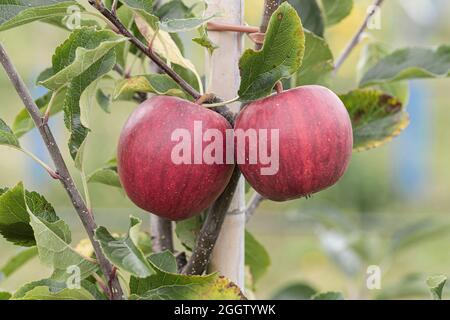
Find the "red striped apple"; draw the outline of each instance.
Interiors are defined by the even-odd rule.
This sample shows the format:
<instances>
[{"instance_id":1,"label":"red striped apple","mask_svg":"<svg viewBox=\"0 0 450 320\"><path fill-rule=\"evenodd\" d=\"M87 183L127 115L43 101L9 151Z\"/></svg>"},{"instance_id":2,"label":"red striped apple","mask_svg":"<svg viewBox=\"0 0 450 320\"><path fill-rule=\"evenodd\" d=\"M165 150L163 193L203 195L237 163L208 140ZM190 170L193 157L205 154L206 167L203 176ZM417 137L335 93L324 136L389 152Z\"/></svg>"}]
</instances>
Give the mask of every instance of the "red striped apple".
<instances>
[{"instance_id":1,"label":"red striped apple","mask_svg":"<svg viewBox=\"0 0 450 320\"><path fill-rule=\"evenodd\" d=\"M353 141L351 121L345 107L336 94L324 87L314 85L300 87L285 91L253 102L247 105L238 116L235 123L236 147L237 162L243 174L252 187L263 196L274 201L282 201L307 196L331 186L337 182L345 172L351 158ZM243 146L242 140L248 142Z\"/></svg>"},{"instance_id":2,"label":"red striped apple","mask_svg":"<svg viewBox=\"0 0 450 320\"><path fill-rule=\"evenodd\" d=\"M179 98L163 96L155 96L142 103L130 116L121 132L118 149L118 171L122 185L128 196L136 205L145 210L170 220L182 220L199 213L210 205L223 191L230 179L234 165L226 163L226 130L233 130L227 120L217 113L185 100Z\"/></svg>"}]
</instances>

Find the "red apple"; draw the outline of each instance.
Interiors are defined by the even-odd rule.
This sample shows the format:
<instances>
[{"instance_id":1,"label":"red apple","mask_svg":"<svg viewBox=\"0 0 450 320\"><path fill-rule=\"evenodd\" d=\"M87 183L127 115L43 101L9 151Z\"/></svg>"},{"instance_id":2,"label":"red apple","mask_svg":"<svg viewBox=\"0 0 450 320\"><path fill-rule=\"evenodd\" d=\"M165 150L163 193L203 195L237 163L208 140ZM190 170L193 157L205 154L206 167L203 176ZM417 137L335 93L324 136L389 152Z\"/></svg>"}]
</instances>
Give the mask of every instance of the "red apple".
<instances>
[{"instance_id":1,"label":"red apple","mask_svg":"<svg viewBox=\"0 0 450 320\"><path fill-rule=\"evenodd\" d=\"M226 164L225 158L226 152L226 130L231 128L230 124L219 114L193 103L179 98L164 96L155 96L142 103L130 116L121 132L118 150L118 171L122 185L128 196L136 205L145 210L170 220L182 220L199 213L210 205L222 192L229 181L235 164ZM221 134L220 150L216 150L216 156L224 158L218 163L208 163L193 156L206 149L214 139L204 139L203 135L209 129ZM189 141L180 137L183 133L189 135ZM180 150L180 143L184 143L186 149Z\"/></svg>"},{"instance_id":2,"label":"red apple","mask_svg":"<svg viewBox=\"0 0 450 320\"><path fill-rule=\"evenodd\" d=\"M259 129L268 129L267 150L260 150L260 144L265 135L258 134L257 141L250 142L247 135L246 146L241 149L236 141L236 151L239 168L252 187L266 198L276 201L283 201L306 196L324 189L336 183L344 173L350 161L353 143L351 122L345 107L336 94L324 87L314 85L300 87L285 91L251 103L244 108L236 120L235 127L235 135L239 136L239 128L245 131L253 129L260 133ZM271 156L274 163L278 154L278 168L272 164L272 168L268 171L268 160L261 161L260 154L256 162L249 157L249 150L255 149L258 145L258 151ZM278 150L276 140L276 129L279 129ZM245 160L239 163L239 157Z\"/></svg>"}]
</instances>

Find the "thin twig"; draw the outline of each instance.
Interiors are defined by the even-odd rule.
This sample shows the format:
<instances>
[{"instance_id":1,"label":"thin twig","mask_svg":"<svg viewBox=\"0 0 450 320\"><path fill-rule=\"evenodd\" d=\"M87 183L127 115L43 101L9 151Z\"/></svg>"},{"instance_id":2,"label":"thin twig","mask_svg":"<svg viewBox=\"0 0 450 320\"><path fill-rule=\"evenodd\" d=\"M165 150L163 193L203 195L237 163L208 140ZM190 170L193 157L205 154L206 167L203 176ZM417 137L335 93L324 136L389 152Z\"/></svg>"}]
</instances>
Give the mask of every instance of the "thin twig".
<instances>
[{"instance_id":1,"label":"thin twig","mask_svg":"<svg viewBox=\"0 0 450 320\"><path fill-rule=\"evenodd\" d=\"M223 193L208 210L206 217L196 243L193 253L183 271L184 274L193 275L201 275L205 270L211 258L211 254L213 250L227 212L234 195L241 174L237 166L236 166L234 170L230 181Z\"/></svg>"},{"instance_id":2,"label":"thin twig","mask_svg":"<svg viewBox=\"0 0 450 320\"><path fill-rule=\"evenodd\" d=\"M168 250L174 253L173 240L172 225L172 221L168 220L152 214L151 217L151 231L152 245L152 249L154 253L161 252L165 250Z\"/></svg>"},{"instance_id":3,"label":"thin twig","mask_svg":"<svg viewBox=\"0 0 450 320\"><path fill-rule=\"evenodd\" d=\"M255 191L250 200L248 205L246 209L246 222L248 222L255 212L263 200L265 200L265 198L257 192Z\"/></svg>"},{"instance_id":4,"label":"thin twig","mask_svg":"<svg viewBox=\"0 0 450 320\"><path fill-rule=\"evenodd\" d=\"M361 40L361 36L367 27L369 22L372 17L380 7L384 0L375 0L371 8L362 24L348 44L341 55L337 60L335 64L334 71L335 75L339 69L355 47L358 45Z\"/></svg>"},{"instance_id":5,"label":"thin twig","mask_svg":"<svg viewBox=\"0 0 450 320\"><path fill-rule=\"evenodd\" d=\"M170 77L184 90L191 96L196 100L201 96L201 94L172 69L152 50L151 50L132 34L113 13L106 8L101 2L93 0L89 0L89 3L95 8L117 28L119 33L124 36L149 58Z\"/></svg>"},{"instance_id":6,"label":"thin twig","mask_svg":"<svg viewBox=\"0 0 450 320\"><path fill-rule=\"evenodd\" d=\"M98 261L101 269L107 280L112 273L113 269L111 264L104 255L98 243L94 238L94 232L97 226L94 220L72 178L53 135L47 123L43 122L42 116L30 93L25 84L13 65L2 44L0 42L0 60L8 76L24 104L40 133L56 168L56 172L61 178L60 180L81 220L92 243ZM112 299L122 299L122 290L116 276L111 282Z\"/></svg>"},{"instance_id":7,"label":"thin twig","mask_svg":"<svg viewBox=\"0 0 450 320\"><path fill-rule=\"evenodd\" d=\"M93 0L89 0L89 3L95 8L116 27L118 32L129 39L132 44L154 62L159 69L170 77L195 100L199 99L203 95L199 92L188 83L177 73L166 64L164 60L159 57L153 50L151 50L132 34L121 22L118 18L114 15L100 2ZM223 116L233 125L234 120L234 116L231 116L231 112L227 106L211 109ZM140 96L138 100L145 100L144 96ZM115 71L119 71L117 67ZM219 98L216 102L220 102Z\"/></svg>"}]
</instances>

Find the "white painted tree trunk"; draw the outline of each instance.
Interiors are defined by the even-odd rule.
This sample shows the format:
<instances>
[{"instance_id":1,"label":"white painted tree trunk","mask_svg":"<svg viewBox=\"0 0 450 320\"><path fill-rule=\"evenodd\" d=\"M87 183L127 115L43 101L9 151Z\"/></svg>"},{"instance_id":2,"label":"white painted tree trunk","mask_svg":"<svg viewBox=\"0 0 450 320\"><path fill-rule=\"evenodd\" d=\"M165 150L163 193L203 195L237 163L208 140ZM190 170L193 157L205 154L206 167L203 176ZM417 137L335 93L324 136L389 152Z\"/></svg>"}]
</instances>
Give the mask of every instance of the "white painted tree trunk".
<instances>
[{"instance_id":1,"label":"white painted tree trunk","mask_svg":"<svg viewBox=\"0 0 450 320\"><path fill-rule=\"evenodd\" d=\"M244 246L245 224L245 181L241 178L214 249L210 265L210 271L217 271L237 284L240 288L244 290ZM243 43L242 34L231 32L215 32L209 31L209 38L220 47L214 51L212 57L207 56L207 79L206 92L213 92L225 100L233 99L237 94L240 81L238 62L243 50ZM207 0L208 7L206 15L215 14L222 15L214 20L218 22L238 24L243 24L244 6L244 0ZM229 106L233 112L239 112L240 103L234 103Z\"/></svg>"}]
</instances>

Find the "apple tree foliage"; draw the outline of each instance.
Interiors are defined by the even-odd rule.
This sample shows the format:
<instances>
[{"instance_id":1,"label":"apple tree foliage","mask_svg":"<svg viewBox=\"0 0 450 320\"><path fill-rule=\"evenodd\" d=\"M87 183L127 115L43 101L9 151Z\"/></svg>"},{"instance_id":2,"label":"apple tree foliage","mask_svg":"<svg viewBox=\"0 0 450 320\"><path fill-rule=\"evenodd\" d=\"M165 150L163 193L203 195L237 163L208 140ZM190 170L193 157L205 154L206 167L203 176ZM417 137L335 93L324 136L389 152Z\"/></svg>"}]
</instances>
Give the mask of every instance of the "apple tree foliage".
<instances>
[{"instance_id":1,"label":"apple tree foliage","mask_svg":"<svg viewBox=\"0 0 450 320\"><path fill-rule=\"evenodd\" d=\"M81 2L66 0L0 0L0 32L39 21L67 31L67 37L54 51L50 65L36 78L36 83L49 91L34 101L43 113L51 103L50 117L62 112L69 136L67 147L87 187L93 182L121 189L114 158L98 169L86 174L83 164L84 145L94 127L89 121L89 109L99 107L105 111L105 122L116 100L134 101L144 94L169 95L193 99L168 75L151 70L145 57L125 37L120 35L92 8ZM0 299L107 299L97 280L100 274L91 246L72 243L70 227L57 215L52 205L41 194L29 190L20 182L15 186L0 188L0 235L21 249L0 270L0 281L11 276L29 261L38 256L42 264L54 270L48 278L25 284L14 293L0 292ZM270 95L278 81L282 80L286 88L312 84L326 85L333 89L334 54L327 43L328 28L344 20L352 11L354 0L287 0L271 16L261 51L248 48L240 59L241 84L237 94L243 103ZM391 51L383 44L373 40L363 49L357 83L351 91L339 93L351 117L354 131L354 152L380 146L399 134L408 124L406 80L445 77L450 76L450 43L434 48L403 48ZM125 235L116 235L103 226L94 231L105 255L116 268L122 279L127 299L243 299L243 293L228 280L216 274L197 276L181 275L176 257L170 251L151 252L150 236L140 229L141 220L130 216L130 227ZM206 23L214 17L203 15L204 2L199 0L192 6L181 0L153 1L120 0L116 13L118 18L139 40L152 43L153 50L193 87L203 93L202 79L195 65L186 57L184 46L190 35L194 46L201 45L211 54L218 48L208 37ZM257 283L270 266L270 257L263 245L248 231L245 237L245 261L247 268L247 286L249 290L257 290ZM21 109L10 126L0 119L0 145L31 154L22 148L19 139L33 129L34 125L26 110ZM202 224L202 215L177 223L175 233L188 255L192 251ZM279 297L298 297L306 299L343 299L342 294L335 292L317 293L315 289L299 283L279 293ZM438 276L427 280L434 299L440 299L445 280ZM80 13L79 26L71 31L67 26L67 12L76 5ZM68 286L69 268L75 266L79 271L80 287ZM130 74L136 64L143 64L139 72ZM109 9L113 1L107 0L105 4Z\"/></svg>"}]
</instances>

